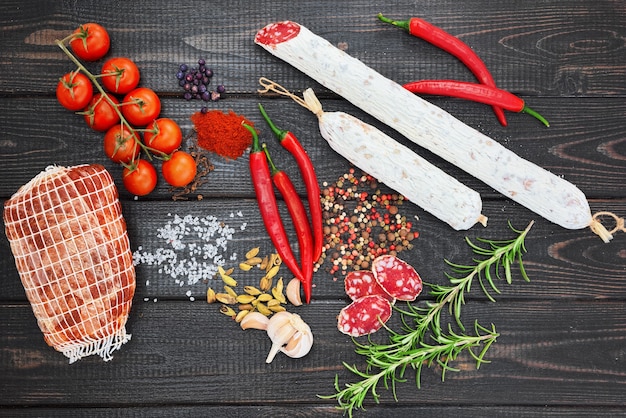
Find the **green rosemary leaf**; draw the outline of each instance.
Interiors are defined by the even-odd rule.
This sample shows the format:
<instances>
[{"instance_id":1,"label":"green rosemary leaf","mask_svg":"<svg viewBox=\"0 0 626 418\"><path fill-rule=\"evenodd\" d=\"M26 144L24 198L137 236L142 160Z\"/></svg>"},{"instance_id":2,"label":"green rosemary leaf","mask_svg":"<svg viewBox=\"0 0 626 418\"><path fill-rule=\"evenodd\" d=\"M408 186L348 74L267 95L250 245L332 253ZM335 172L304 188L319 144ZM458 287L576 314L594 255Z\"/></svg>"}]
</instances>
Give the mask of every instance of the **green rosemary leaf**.
<instances>
[{"instance_id":1,"label":"green rosemary leaf","mask_svg":"<svg viewBox=\"0 0 626 418\"><path fill-rule=\"evenodd\" d=\"M384 325L384 329L388 332L389 344L377 344L370 337L365 344L354 339L355 352L366 358L366 368L363 372L354 365L343 363L345 368L361 380L353 383L346 383L344 389L339 386L338 376L335 377L335 393L331 395L317 395L322 399L335 399L338 403L338 408L351 417L355 409L363 409L365 400L369 394L375 403L380 403L380 396L377 390L379 383L392 392L393 398L397 401L396 385L406 381L405 374L408 368L414 370L416 387L421 389L421 374L424 366L429 367L437 363L442 369L442 382L448 371L459 371L450 364L462 353L466 352L475 360L477 370L484 363L488 362L485 358L487 351L499 336L493 323L489 329L474 321L474 335L466 335L461 319L461 309L466 302L465 295L470 292L472 282L477 279L482 291L490 301L496 302L490 292L500 293L494 280L504 278L508 284L512 283L512 265L517 264L524 281L530 281L522 263L522 255L526 252L524 240L533 223L521 232L508 225L518 235L515 239L499 241L477 238L475 242L465 239L475 255L472 265L459 264L444 260L452 273L443 273L450 283L446 285L422 283L430 288L429 294L435 299L418 305L407 302L405 309L393 306L401 316L402 331L395 331ZM446 306L461 332L455 332L451 324L447 324L447 332L442 328L441 313Z\"/></svg>"}]
</instances>

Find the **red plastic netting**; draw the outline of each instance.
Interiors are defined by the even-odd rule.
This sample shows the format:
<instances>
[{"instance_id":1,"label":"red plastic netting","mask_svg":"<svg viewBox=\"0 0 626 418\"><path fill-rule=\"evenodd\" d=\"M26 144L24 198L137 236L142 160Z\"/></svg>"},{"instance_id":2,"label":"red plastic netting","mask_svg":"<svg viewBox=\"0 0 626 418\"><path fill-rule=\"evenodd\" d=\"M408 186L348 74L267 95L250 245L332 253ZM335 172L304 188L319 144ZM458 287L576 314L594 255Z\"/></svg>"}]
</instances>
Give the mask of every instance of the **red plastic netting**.
<instances>
[{"instance_id":1,"label":"red plastic netting","mask_svg":"<svg viewBox=\"0 0 626 418\"><path fill-rule=\"evenodd\" d=\"M135 274L129 242L116 188L109 173L101 165L82 165L74 167L49 167L21 188L5 203L4 218L6 231L25 292L47 344L66 355L71 363L83 357L96 354L107 361L113 358L111 354L131 338L125 328L135 289Z\"/></svg>"}]
</instances>

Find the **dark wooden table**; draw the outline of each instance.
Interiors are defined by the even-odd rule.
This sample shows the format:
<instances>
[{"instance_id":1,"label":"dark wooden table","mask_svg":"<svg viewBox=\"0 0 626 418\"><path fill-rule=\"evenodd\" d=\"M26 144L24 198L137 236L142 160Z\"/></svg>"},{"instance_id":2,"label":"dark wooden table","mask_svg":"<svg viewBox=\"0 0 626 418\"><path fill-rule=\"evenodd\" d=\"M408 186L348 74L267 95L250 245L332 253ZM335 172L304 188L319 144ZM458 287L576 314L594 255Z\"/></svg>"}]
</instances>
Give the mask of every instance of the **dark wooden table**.
<instances>
[{"instance_id":1,"label":"dark wooden table","mask_svg":"<svg viewBox=\"0 0 626 418\"><path fill-rule=\"evenodd\" d=\"M111 55L127 56L139 63L143 85L156 89L163 101L162 115L177 120L187 135L192 132L191 114L199 110L201 103L184 101L174 76L179 64L205 58L215 71L214 83L225 84L229 94L209 108L235 111L255 122L287 172L297 177L295 162L274 143L258 112L257 103L262 102L277 124L295 131L312 157L321 181L331 184L351 167L322 140L314 116L288 99L262 96L257 93L259 76L271 77L296 93L313 86L328 110L343 110L373 124L407 146L409 141L252 43L255 32L270 22L289 19L303 24L388 77L401 83L421 78L473 79L468 70L451 56L376 19L378 11L397 19L420 16L464 40L484 59L499 87L517 93L552 122L546 129L528 115L508 113L509 127L500 126L488 106L438 96L427 99L523 156L576 184L587 195L593 212L608 210L626 216L626 9L623 0L538 0L521 2L467 1L397 1L384 3L357 1L227 1L193 2L5 1L0 6L0 198L3 202L47 165L104 164L117 180L133 249L152 253L167 245L156 234L177 216L211 217L235 229L227 251L241 259L246 251L258 245L264 254L274 251L261 223L248 171L248 154L234 161L210 154L213 170L200 190L203 200L175 201L162 180L153 194L137 200L122 189L119 167L107 160L101 149L102 134L91 131L79 117L61 108L53 97L57 79L74 66L53 42L83 23L95 20L109 29L112 39ZM220 283L211 279L182 285L154 265L137 265L137 290L127 327L133 338L107 363L93 356L69 365L66 357L45 345L19 279L7 239L0 240L0 414L10 416L339 416L336 402L315 396L333 394L336 374L341 386L356 379L341 363L365 366L351 339L336 331L336 315L347 302L340 275L331 275L325 263L315 275L314 299L310 305L292 309L309 323L316 337L311 354L298 360L279 355L269 366L263 362L271 344L262 332L245 332L205 301L206 288ZM472 256L463 238L511 239L508 221L521 230L533 219L524 259L530 282L524 283L516 269L511 286L501 282L496 304L487 300L476 285L467 297L463 319L496 326L500 336L485 356L490 362L478 369L466 353L453 363L461 371L448 373L442 383L440 367L423 369L420 389L416 388L411 370L397 389L397 402L381 385L379 405L367 397L367 412L355 411L355 416L626 416L626 235L619 231L607 245L587 230L566 230L543 219L428 152L410 145L417 152L482 194L490 225L457 232L417 207L407 203L400 208L420 234L412 249L401 253L429 283L446 283L444 259L467 264ZM258 278L242 275L240 281L253 285ZM389 324L399 328L397 313Z\"/></svg>"}]
</instances>

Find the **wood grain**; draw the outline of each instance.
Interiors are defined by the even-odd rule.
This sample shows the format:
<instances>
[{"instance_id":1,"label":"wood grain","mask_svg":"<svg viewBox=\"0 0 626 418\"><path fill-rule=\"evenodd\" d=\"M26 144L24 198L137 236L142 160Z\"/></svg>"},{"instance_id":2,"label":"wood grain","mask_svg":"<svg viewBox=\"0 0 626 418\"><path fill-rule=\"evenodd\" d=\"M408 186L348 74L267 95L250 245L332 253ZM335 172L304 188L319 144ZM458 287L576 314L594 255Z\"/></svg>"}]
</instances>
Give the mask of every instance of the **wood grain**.
<instances>
[{"instance_id":1,"label":"wood grain","mask_svg":"<svg viewBox=\"0 0 626 418\"><path fill-rule=\"evenodd\" d=\"M191 116L202 104L183 100L174 76L179 64L205 58L215 70L214 83L227 86L225 100L209 104L210 109L233 110L253 121L284 170L297 180L296 162L279 146L259 114L257 104L262 103L277 125L294 131L313 160L322 186L331 185L352 167L321 139L315 116L289 99L257 93L259 76L269 77L297 94L312 86L328 111L346 111L377 127L482 194L489 227L456 232L408 201L399 208L419 233L411 249L400 254L430 283L446 283L446 260L470 264L472 255L464 238L510 239L509 221L518 230L535 221L527 238L524 264L531 281L526 283L516 270L511 285L498 281L497 303L491 303L475 283L462 310L463 324L494 324L500 335L479 371L467 354L453 364L461 371L449 373L442 383L440 368L425 369L418 390L411 371L397 389L397 400L381 386L379 406L368 397L367 411L357 411L354 416L547 416L626 416L626 234L617 231L612 242L606 245L589 230L567 230L545 221L457 168L418 147L252 43L255 32L269 22L290 19L305 25L388 77L401 83L418 79L443 78L473 81L471 73L454 57L375 18L379 12L397 20L419 15L468 43L488 65L498 86L517 94L552 123L547 129L529 115L508 113L509 127L500 127L489 106L441 97L424 98L533 162L576 184L587 195L593 212L606 211L626 215L626 123L626 5L621 1L532 0L523 2L462 1L396 1L386 4L357 1L225 1L145 2L40 0L31 2L7 1L0 4L0 201L4 203L17 189L50 164L101 163L110 170L118 186L133 251L155 253L169 245L158 232L177 216L210 217L235 229L224 253L237 259L255 245L265 254L274 250L261 222L249 175L247 154L233 162L209 153L214 169L199 190L203 200L173 201L171 190L161 181L153 194L137 200L122 188L121 168L108 161L101 149L102 134L91 131L80 117L59 107L53 91L60 76L74 67L54 43L82 23L96 21L106 26L112 37L111 54L135 59L142 73L141 84L156 90L162 99L162 115L178 121L187 137L185 147L194 143ZM0 240L0 416L26 416L339 416L335 401L318 399L317 394L332 394L335 375L342 385L356 380L341 362L366 367L350 339L336 330L336 315L347 302L341 274L330 274L328 260L315 273L312 305L293 308L310 324L316 338L310 355L296 361L280 355L269 366L263 362L271 344L262 331L244 331L204 300L207 288L222 286L212 277L189 283L186 276L167 274L163 265L137 264L137 289L128 326L133 337L108 364L90 357L68 366L67 359L46 345L27 301L5 235ZM258 283L258 271L237 274L240 285ZM389 326L400 331L400 315L395 312ZM383 331L373 335L374 341L386 341ZM298 192L305 198L305 188L296 180ZM295 241L294 231L288 224L288 235ZM101 63L89 63L95 73ZM420 304L431 299L425 291Z\"/></svg>"}]
</instances>

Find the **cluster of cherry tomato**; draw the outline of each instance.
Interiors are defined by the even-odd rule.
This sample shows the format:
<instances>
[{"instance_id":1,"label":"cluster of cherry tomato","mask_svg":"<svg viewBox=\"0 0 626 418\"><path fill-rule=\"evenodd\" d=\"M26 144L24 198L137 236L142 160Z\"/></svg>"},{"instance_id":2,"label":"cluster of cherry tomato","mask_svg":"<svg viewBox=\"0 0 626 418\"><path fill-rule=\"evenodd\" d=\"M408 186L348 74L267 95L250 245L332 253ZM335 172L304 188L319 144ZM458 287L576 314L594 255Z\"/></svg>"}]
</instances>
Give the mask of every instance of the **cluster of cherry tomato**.
<instances>
[{"instance_id":1,"label":"cluster of cherry tomato","mask_svg":"<svg viewBox=\"0 0 626 418\"><path fill-rule=\"evenodd\" d=\"M152 162L154 158L162 160L161 171L166 182L175 187L184 187L195 178L197 171L196 161L190 154L179 149L182 143L182 130L173 119L160 117L161 103L157 94L151 89L139 86L140 72L136 64L129 58L115 57L109 59L102 65L100 74L93 75L80 61L97 61L105 57L110 47L110 38L105 28L95 22L82 25L64 40L56 42L78 66L76 70L63 75L57 85L56 98L62 106L83 116L87 124L96 131L104 132L104 152L114 162L123 165L122 177L125 188L131 193L138 196L148 195L157 185L157 172ZM65 42L69 43L71 53L65 46ZM144 153L149 159L142 158Z\"/></svg>"}]
</instances>

